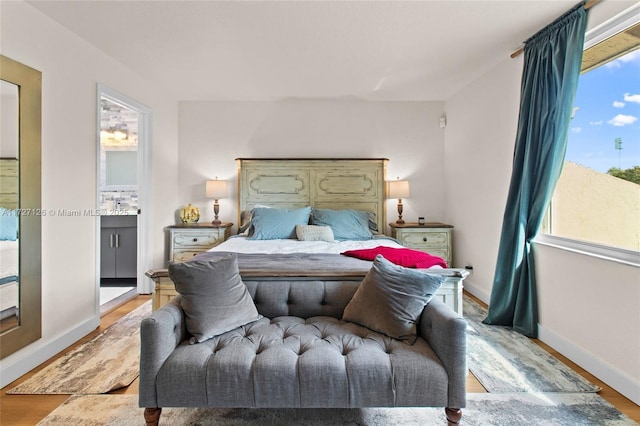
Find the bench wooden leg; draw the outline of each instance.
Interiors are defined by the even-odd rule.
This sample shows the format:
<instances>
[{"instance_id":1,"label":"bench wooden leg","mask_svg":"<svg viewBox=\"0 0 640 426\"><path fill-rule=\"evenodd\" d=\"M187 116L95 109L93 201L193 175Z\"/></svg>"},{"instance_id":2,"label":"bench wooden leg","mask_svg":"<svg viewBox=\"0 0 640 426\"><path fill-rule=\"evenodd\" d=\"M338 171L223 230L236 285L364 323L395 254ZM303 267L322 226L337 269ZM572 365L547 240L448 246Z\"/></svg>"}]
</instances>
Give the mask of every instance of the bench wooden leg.
<instances>
[{"instance_id":1,"label":"bench wooden leg","mask_svg":"<svg viewBox=\"0 0 640 426\"><path fill-rule=\"evenodd\" d=\"M158 426L159 422L159 420L162 409L157 407L153 407L155 408L145 408L144 415L145 421L147 426Z\"/></svg>"},{"instance_id":2,"label":"bench wooden leg","mask_svg":"<svg viewBox=\"0 0 640 426\"><path fill-rule=\"evenodd\" d=\"M446 407L445 411L449 426L458 425L460 422L462 415L462 410L460 409Z\"/></svg>"}]
</instances>

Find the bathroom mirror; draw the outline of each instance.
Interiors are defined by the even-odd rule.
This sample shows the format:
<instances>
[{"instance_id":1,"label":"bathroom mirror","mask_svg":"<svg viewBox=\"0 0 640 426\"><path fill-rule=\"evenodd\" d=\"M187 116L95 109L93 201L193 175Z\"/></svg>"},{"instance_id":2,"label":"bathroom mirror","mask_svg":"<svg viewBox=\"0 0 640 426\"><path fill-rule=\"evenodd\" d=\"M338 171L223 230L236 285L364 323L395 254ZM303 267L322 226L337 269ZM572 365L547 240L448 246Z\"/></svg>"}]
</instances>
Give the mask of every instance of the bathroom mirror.
<instances>
[{"instance_id":1,"label":"bathroom mirror","mask_svg":"<svg viewBox=\"0 0 640 426\"><path fill-rule=\"evenodd\" d=\"M41 72L4 56L0 55L0 94L1 98L0 111L0 158L0 244L3 251L0 261L0 295L5 318L0 317L0 358L6 357L41 337L41 217L47 214L41 208ZM8 284L16 291L8 291L4 297L2 288Z\"/></svg>"}]
</instances>

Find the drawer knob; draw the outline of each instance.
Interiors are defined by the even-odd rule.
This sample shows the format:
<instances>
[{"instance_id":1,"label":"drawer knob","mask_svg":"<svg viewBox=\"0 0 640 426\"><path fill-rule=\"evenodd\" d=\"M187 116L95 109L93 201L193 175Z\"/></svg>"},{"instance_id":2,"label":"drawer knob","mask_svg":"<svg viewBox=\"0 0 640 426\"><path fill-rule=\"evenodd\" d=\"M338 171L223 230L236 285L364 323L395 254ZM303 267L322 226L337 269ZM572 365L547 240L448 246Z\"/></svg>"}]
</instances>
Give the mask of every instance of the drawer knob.
<instances>
[{"instance_id":1,"label":"drawer knob","mask_svg":"<svg viewBox=\"0 0 640 426\"><path fill-rule=\"evenodd\" d=\"M426 242L428 241L427 237L423 237L423 241Z\"/></svg>"},{"instance_id":2,"label":"drawer knob","mask_svg":"<svg viewBox=\"0 0 640 426\"><path fill-rule=\"evenodd\" d=\"M193 242L197 242L199 240L197 238L193 238Z\"/></svg>"}]
</instances>

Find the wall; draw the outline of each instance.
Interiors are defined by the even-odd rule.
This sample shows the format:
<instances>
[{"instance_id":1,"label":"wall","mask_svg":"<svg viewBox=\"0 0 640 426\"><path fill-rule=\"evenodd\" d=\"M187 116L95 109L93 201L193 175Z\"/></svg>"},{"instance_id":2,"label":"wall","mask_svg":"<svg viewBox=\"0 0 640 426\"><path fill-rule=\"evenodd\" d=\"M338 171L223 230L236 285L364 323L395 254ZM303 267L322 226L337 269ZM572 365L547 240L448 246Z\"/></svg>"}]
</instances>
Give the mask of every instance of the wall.
<instances>
[{"instance_id":1,"label":"wall","mask_svg":"<svg viewBox=\"0 0 640 426\"><path fill-rule=\"evenodd\" d=\"M150 107L153 111L152 159L153 163L152 224L150 268L164 265L165 249L163 226L171 220L177 197L177 102L164 90L141 76L137 75L22 1L1 3L1 54L42 71L42 209L96 209L96 102L97 83L102 83ZM62 217L49 215L42 218L42 339L0 361L1 387L18 377L94 329L99 323L96 283L97 276L96 241L98 217L92 216Z\"/></svg>"},{"instance_id":2,"label":"wall","mask_svg":"<svg viewBox=\"0 0 640 426\"><path fill-rule=\"evenodd\" d=\"M5 82L1 82L0 91L0 110L1 114L0 123L0 157L5 158L18 158L18 99L17 86Z\"/></svg>"},{"instance_id":3,"label":"wall","mask_svg":"<svg viewBox=\"0 0 640 426\"><path fill-rule=\"evenodd\" d=\"M180 102L179 188L180 202L175 208L191 203L201 208L201 221L213 220L212 201L205 198L205 181L215 177L230 180L229 198L220 200L220 220L237 223L237 168L234 159L240 157L335 158L339 157L364 158L389 158L387 179L401 178L410 180L411 198L404 200L404 218L408 221L417 221L418 215L434 221L444 220L442 175L444 170L442 144L443 133L439 126L439 119L443 113L443 104L439 102L373 102L347 99L343 100L285 100L277 102ZM387 223L397 218L396 200L387 202Z\"/></svg>"},{"instance_id":4,"label":"wall","mask_svg":"<svg viewBox=\"0 0 640 426\"><path fill-rule=\"evenodd\" d=\"M513 149L517 124L522 58L510 59L505 53L505 59L489 72L470 84L446 102L447 125L444 146L447 219L456 226L454 245L459 262L474 266L473 274L465 281L466 289L488 303L490 297L503 216L511 173ZM541 339L634 401L640 404L640 287L639 268L587 255L535 244L534 248L540 312L539 322ZM590 29L629 5L610 2L593 8L589 23Z\"/></svg>"},{"instance_id":5,"label":"wall","mask_svg":"<svg viewBox=\"0 0 640 426\"><path fill-rule=\"evenodd\" d=\"M623 179L617 178L571 162L566 162L556 188L552 202L552 231L554 235L609 245L629 250L640 251L640 185Z\"/></svg>"}]
</instances>

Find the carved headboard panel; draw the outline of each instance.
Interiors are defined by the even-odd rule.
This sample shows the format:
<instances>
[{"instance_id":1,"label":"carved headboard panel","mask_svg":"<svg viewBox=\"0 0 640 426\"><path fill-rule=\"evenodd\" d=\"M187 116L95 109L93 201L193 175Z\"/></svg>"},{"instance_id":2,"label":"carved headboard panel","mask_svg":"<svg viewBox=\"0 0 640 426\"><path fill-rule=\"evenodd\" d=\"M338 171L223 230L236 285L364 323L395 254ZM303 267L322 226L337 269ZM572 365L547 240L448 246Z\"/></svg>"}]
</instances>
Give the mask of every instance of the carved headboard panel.
<instances>
[{"instance_id":1,"label":"carved headboard panel","mask_svg":"<svg viewBox=\"0 0 640 426\"><path fill-rule=\"evenodd\" d=\"M294 208L308 206L319 208L342 209L352 209L372 212L380 232L384 232L386 224L385 193L386 169L387 159L250 159L238 158L238 214L259 204L280 208Z\"/></svg>"},{"instance_id":2,"label":"carved headboard panel","mask_svg":"<svg viewBox=\"0 0 640 426\"><path fill-rule=\"evenodd\" d=\"M19 185L18 176L18 159L14 158L0 158L0 206L9 209L15 209L19 207L19 196L18 189Z\"/></svg>"}]
</instances>

